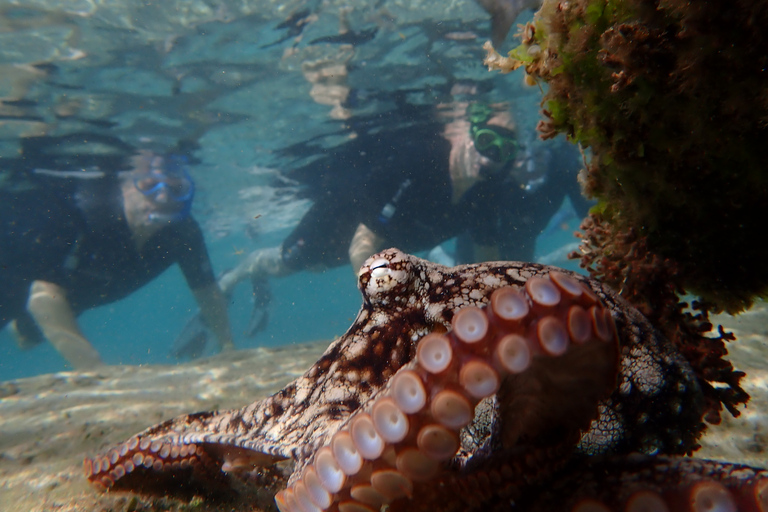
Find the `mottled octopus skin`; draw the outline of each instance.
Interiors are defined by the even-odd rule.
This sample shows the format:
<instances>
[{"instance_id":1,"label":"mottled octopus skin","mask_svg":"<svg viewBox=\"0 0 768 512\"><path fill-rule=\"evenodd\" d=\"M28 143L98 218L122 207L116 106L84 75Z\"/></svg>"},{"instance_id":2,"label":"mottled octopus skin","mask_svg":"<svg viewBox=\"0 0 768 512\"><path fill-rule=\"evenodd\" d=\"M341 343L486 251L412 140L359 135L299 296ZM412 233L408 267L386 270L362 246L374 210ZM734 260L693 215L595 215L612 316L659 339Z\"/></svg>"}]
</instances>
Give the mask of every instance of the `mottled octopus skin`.
<instances>
[{"instance_id":1,"label":"mottled octopus skin","mask_svg":"<svg viewBox=\"0 0 768 512\"><path fill-rule=\"evenodd\" d=\"M567 465L536 484L525 486L523 490L508 484L504 475L510 471L500 466L466 475L450 475L440 481L440 491L427 495L431 509L446 512L480 511L487 512L550 512L554 511L589 512L761 512L768 510L768 471L742 465L682 457L655 456L632 454L573 458ZM453 491L446 495L445 489ZM706 498L713 499L708 504Z\"/></svg>"},{"instance_id":2,"label":"mottled octopus skin","mask_svg":"<svg viewBox=\"0 0 768 512\"><path fill-rule=\"evenodd\" d=\"M347 504L356 477L370 483L370 474L392 466L395 455L412 446L413 431L403 441L388 443L385 452L374 458L331 499L329 507L319 507L307 499L305 480L318 451L326 450L337 433L365 414L389 393L395 373L418 370L417 345L428 333L444 333L459 348L451 321L464 307L484 308L495 290L510 286L521 291L531 307L524 334L530 338L551 311L531 300L525 282L550 283L559 275L583 290L575 300L564 291L558 314L563 320L573 304L583 300L610 319L611 342L592 340L580 346L572 340L564 356L538 353L529 369L516 376L500 371L498 389L489 398L472 398L472 405L479 402L468 425L457 428L460 447L452 457L411 482L415 487L386 498L392 510L449 509L457 504L448 491L478 484L489 492L474 493L481 505L500 500L508 511L513 503L525 503L530 490L545 484L577 460L639 452L649 454L680 454L694 450L701 427L702 397L690 367L637 311L595 280L546 266L514 262L494 262L446 268L391 249L371 257L360 270L359 285L363 295L363 306L347 333L330 345L315 365L279 393L238 410L198 413L177 418L152 427L98 456L85 460L86 476L99 488L181 496L200 495L225 496L242 489L251 469L285 459L294 460L294 470L278 500L280 508L313 512L324 508L360 511L378 509L366 489L362 493L370 503ZM476 347L468 347L456 361L462 363L469 358L498 369L498 361L488 352L496 341L485 340ZM430 396L442 389L461 387L455 372L441 380L424 382ZM652 460L643 471L658 471L660 480L678 462L655 465ZM616 462L617 474L631 478L634 467ZM434 422L433 413L417 413L416 422ZM400 478L384 471L383 484L385 488ZM501 335L516 331L514 327L491 327ZM480 314L493 319L487 307ZM758 485L762 476L746 485Z\"/></svg>"},{"instance_id":3,"label":"mottled octopus skin","mask_svg":"<svg viewBox=\"0 0 768 512\"><path fill-rule=\"evenodd\" d=\"M652 511L657 512L728 512L739 511L743 512L764 511L768 509L768 472L742 465L699 459L633 454L625 457L603 456L573 461L559 476L551 479L547 486L527 493L526 501L520 503L520 508L530 512L548 512L554 510L579 510L599 512L619 510L630 512Z\"/></svg>"}]
</instances>

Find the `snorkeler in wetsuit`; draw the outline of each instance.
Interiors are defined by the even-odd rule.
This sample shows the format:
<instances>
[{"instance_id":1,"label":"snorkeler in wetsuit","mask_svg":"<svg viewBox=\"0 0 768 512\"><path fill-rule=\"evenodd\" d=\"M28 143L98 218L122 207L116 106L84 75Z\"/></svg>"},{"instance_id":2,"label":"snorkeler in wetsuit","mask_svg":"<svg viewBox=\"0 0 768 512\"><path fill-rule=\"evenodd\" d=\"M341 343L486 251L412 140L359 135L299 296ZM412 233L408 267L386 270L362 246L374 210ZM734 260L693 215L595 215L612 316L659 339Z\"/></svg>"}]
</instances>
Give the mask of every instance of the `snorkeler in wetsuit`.
<instances>
[{"instance_id":1,"label":"snorkeler in wetsuit","mask_svg":"<svg viewBox=\"0 0 768 512\"><path fill-rule=\"evenodd\" d=\"M96 168L69 170L37 168L28 172L25 186L2 186L0 190L0 327L10 323L22 346L27 347L47 338L70 364L77 368L88 368L103 364L100 356L78 327L76 319L83 311L122 299L151 281L172 265L178 263L199 306L204 320L217 337L221 349L233 349L225 301L215 280L201 230L189 213L196 188L180 157L163 157L147 152L140 152L131 159L130 170L106 172Z\"/></svg>"},{"instance_id":2,"label":"snorkeler in wetsuit","mask_svg":"<svg viewBox=\"0 0 768 512\"><path fill-rule=\"evenodd\" d=\"M255 251L233 270L223 275L219 282L223 292L228 295L239 281L251 279L255 297L268 297L266 278L284 276L301 271L335 267L350 263L355 271L372 254L391 246L410 252L428 250L453 237L465 234L473 240L471 255L461 255L465 261L509 259L528 261L533 259L536 239L568 195L578 215L585 215L590 205L581 194L577 178L581 163L574 147L559 146L554 150L536 152L521 148L508 111L496 111L483 104L461 104L441 113L448 121L362 135L299 171L309 177L327 172L344 173L336 179L329 179L314 188L320 190L314 204L280 246ZM264 324L264 300L258 300L249 331L254 332ZM176 341L182 347L189 332Z\"/></svg>"}]
</instances>

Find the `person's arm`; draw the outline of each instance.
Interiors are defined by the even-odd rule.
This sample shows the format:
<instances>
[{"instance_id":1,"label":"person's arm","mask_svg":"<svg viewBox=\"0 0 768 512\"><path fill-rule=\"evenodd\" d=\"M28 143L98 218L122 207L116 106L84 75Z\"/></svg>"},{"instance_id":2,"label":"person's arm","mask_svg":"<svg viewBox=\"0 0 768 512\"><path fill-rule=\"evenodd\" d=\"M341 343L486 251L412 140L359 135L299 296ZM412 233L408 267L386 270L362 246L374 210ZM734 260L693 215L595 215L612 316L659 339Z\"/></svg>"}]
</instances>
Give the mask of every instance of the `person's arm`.
<instances>
[{"instance_id":1,"label":"person's arm","mask_svg":"<svg viewBox=\"0 0 768 512\"><path fill-rule=\"evenodd\" d=\"M227 305L225 297L216 282L212 283L197 289L192 289L192 292L200 309L202 317L205 323L213 332L219 342L221 351L226 351L234 349L227 310Z\"/></svg>"},{"instance_id":2,"label":"person's arm","mask_svg":"<svg viewBox=\"0 0 768 512\"><path fill-rule=\"evenodd\" d=\"M376 234L364 224L360 223L357 228L349 247L349 254L350 262L352 266L353 272L357 273L367 259L372 255L384 249L385 239Z\"/></svg>"},{"instance_id":3,"label":"person's arm","mask_svg":"<svg viewBox=\"0 0 768 512\"><path fill-rule=\"evenodd\" d=\"M85 337L78 326L75 315L67 300L65 290L56 284L39 280L32 282L27 303L27 310L38 325L47 339L51 342L60 354L76 369L90 369L104 364L96 350Z\"/></svg>"}]
</instances>

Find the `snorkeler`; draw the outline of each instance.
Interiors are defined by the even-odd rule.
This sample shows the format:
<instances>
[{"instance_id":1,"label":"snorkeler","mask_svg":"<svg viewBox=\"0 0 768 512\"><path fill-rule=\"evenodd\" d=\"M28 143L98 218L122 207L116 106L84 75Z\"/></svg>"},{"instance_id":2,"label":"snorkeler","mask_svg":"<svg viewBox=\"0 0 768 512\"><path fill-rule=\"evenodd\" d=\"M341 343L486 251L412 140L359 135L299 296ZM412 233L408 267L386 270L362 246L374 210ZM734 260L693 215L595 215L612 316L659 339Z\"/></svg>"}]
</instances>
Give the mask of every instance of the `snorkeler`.
<instances>
[{"instance_id":1,"label":"snorkeler","mask_svg":"<svg viewBox=\"0 0 768 512\"><path fill-rule=\"evenodd\" d=\"M103 364L101 357L79 328L76 318L86 310L122 299L150 282L173 264L178 263L199 306L205 323L214 333L221 349L233 349L225 300L215 280L201 230L190 214L195 187L182 158L141 151L130 159L130 169L108 172L96 167L81 169L55 169L37 168L27 171L24 186L0 186L0 327L10 323L20 345L25 348L47 339L73 367L83 369Z\"/></svg>"},{"instance_id":2,"label":"snorkeler","mask_svg":"<svg viewBox=\"0 0 768 512\"><path fill-rule=\"evenodd\" d=\"M222 291L228 295L240 281L251 279L256 297L265 297L266 278L286 276L304 270L320 270L350 263L355 272L370 255L391 246L410 252L428 250L453 237L471 238L471 243L457 245L463 248L457 259L464 261L511 259L529 261L533 259L536 239L568 195L578 215L585 216L590 204L581 194L577 178L580 162L578 152L570 145L550 145L546 151L537 151L521 146L507 110L496 111L484 104L449 104L438 111L438 121L427 125L401 126L394 130L378 130L362 135L293 173L292 177L304 176L313 181L312 189L318 191L314 204L280 246L257 250L218 280ZM265 301L258 300L248 330L252 334L265 324ZM199 331L188 327L175 344L176 355L180 354L193 337L199 342Z\"/></svg>"}]
</instances>

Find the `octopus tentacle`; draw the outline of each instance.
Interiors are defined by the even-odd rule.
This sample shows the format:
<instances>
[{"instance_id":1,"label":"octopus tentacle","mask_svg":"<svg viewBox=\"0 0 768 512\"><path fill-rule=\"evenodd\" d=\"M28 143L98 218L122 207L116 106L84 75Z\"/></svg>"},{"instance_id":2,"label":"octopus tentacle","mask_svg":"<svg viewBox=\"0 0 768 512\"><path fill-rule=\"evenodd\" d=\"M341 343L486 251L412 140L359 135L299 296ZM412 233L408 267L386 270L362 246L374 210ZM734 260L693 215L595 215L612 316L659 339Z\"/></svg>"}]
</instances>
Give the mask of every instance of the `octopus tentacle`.
<instances>
[{"instance_id":1,"label":"octopus tentacle","mask_svg":"<svg viewBox=\"0 0 768 512\"><path fill-rule=\"evenodd\" d=\"M202 495L214 497L223 496L231 489L231 484L225 474L219 470L219 465L212 460L220 449L215 446L209 446L190 444L178 444L162 439L151 440L151 438L137 435L100 456L84 459L84 470L86 477L98 488L102 490L112 489L117 490L133 488L140 484L146 494L164 494L166 488L178 480L186 482L178 494L187 497ZM153 478L144 478L149 473L153 473ZM234 454L229 454L230 460L234 460ZM269 464L276 461L270 459ZM254 456L248 452L247 456Z\"/></svg>"},{"instance_id":2,"label":"octopus tentacle","mask_svg":"<svg viewBox=\"0 0 768 512\"><path fill-rule=\"evenodd\" d=\"M425 509L446 512L508 512L512 511L541 512L559 511L572 512L768 512L768 471L743 465L687 458L643 455L618 456L576 457L557 471L550 472L542 479L536 472L541 470L542 458L523 453L504 461L495 460L472 473L449 473L419 497L419 506L411 506L409 510ZM555 450L550 456L568 458L567 454ZM532 472L535 478L522 478Z\"/></svg>"},{"instance_id":3,"label":"octopus tentacle","mask_svg":"<svg viewBox=\"0 0 768 512\"><path fill-rule=\"evenodd\" d=\"M661 512L768 512L768 471L743 465L679 457L649 456L636 454L628 457L607 456L576 460L548 482L547 486L530 489L525 497L517 500L523 510L534 512L557 510L572 512L639 512L651 510Z\"/></svg>"},{"instance_id":4,"label":"octopus tentacle","mask_svg":"<svg viewBox=\"0 0 768 512\"><path fill-rule=\"evenodd\" d=\"M197 495L222 496L232 489L234 473L243 468L251 469L256 466L269 466L288 457L248 449L213 441L203 441L215 431L211 425L215 425L223 413L196 413L167 421L146 430L115 446L98 456L84 459L84 472L89 481L101 490L128 490L140 487L145 494L167 494L169 488L176 489L175 494L185 497ZM180 487L177 482L185 482ZM146 478L151 472L152 478Z\"/></svg>"},{"instance_id":5,"label":"octopus tentacle","mask_svg":"<svg viewBox=\"0 0 768 512\"><path fill-rule=\"evenodd\" d=\"M580 359L582 364L559 365L557 370L584 375L602 374L597 399L606 397L613 387L618 367L618 340L612 317L589 290L564 274L553 273L546 277L528 279L523 289L505 287L495 290L486 308L466 307L453 316L449 333L430 333L418 342L416 359L399 370L384 389L364 407L357 411L295 476L287 489L277 494L276 500L282 512L319 512L323 510L358 511L377 510L383 505L414 496L425 483L437 477L460 450L460 430L473 421L477 404L506 387L513 396L516 389L528 395L502 419L506 431L508 421L515 436L505 435L503 440L511 449L521 437L538 439L546 429L541 418L551 421L547 396L553 391L550 383L563 380L545 363L549 359ZM597 414L596 399L591 399L581 408L560 409L557 414L562 419L576 415L563 423L576 431L585 428ZM524 405L535 410L524 412ZM554 390L565 394L567 388Z\"/></svg>"}]
</instances>

